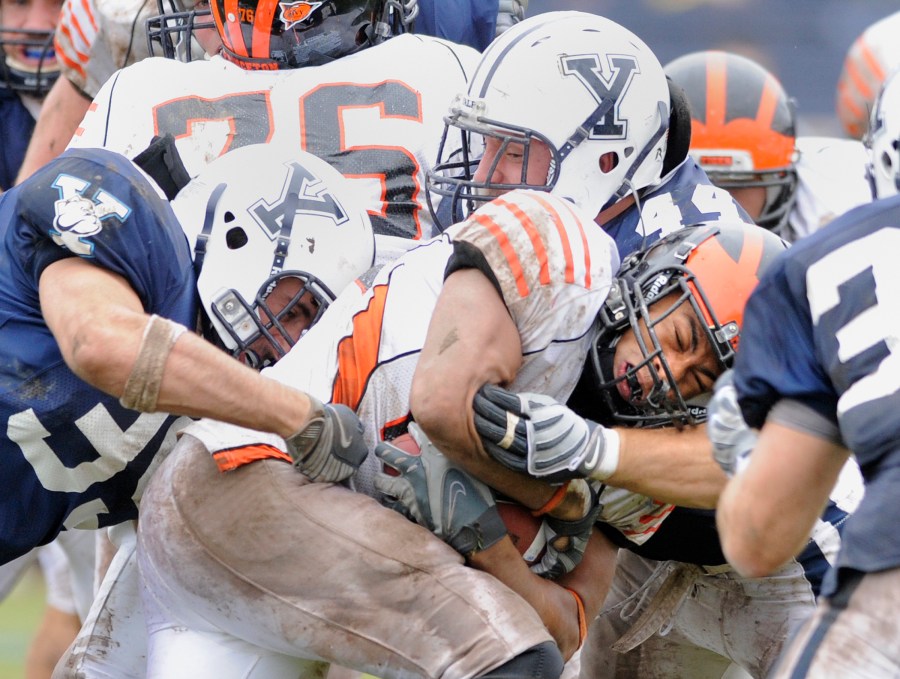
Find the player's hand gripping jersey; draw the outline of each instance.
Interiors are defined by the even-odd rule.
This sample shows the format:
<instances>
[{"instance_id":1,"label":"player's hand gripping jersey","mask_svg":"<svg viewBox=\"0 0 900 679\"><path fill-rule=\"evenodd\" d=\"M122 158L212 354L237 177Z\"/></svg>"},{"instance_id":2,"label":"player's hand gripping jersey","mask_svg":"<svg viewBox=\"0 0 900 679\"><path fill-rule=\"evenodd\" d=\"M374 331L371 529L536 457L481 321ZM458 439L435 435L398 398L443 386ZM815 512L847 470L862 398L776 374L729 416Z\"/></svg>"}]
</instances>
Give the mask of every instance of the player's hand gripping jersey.
<instances>
[{"instance_id":1,"label":"player's hand gripping jersey","mask_svg":"<svg viewBox=\"0 0 900 679\"><path fill-rule=\"evenodd\" d=\"M493 277L522 340L523 363L511 389L541 392L564 401L574 387L595 334L594 320L606 296L619 260L613 243L593 221L567 201L534 191L516 191L492 202L430 242L418 246L381 272L364 295L351 288L338 298L320 322L274 367L264 374L310 392L325 402L341 402L355 409L363 422L371 454L354 479L358 490L374 495L372 479L381 464L371 452L377 442L405 433L410 415L409 394L413 375L447 269L476 267ZM224 470L258 458L283 455L284 445L278 438L203 420L189 431L206 444Z\"/></svg>"},{"instance_id":2,"label":"player's hand gripping jersey","mask_svg":"<svg viewBox=\"0 0 900 679\"><path fill-rule=\"evenodd\" d=\"M84 383L67 366L41 312L38 287L44 268L63 258L78 256L125 278L140 298L145 310L192 327L196 318L195 289L188 242L168 204L132 164L119 156L100 150L69 151L42 169L28 183L0 197L0 278L5 282L0 289L0 414L5 435L0 441L4 493L0 497L0 564L56 537L58 526L89 528L110 525L138 517L136 503L155 464L157 451L174 444L174 417L163 413L143 414L123 408L117 400Z\"/></svg>"},{"instance_id":3,"label":"player's hand gripping jersey","mask_svg":"<svg viewBox=\"0 0 900 679\"><path fill-rule=\"evenodd\" d=\"M118 73L103 86L70 146L108 148L130 156L146 147L154 135L173 134L188 173L195 176L204 164L235 148L259 142L308 151L328 161L357 186L369 209L379 251L406 249L410 244L403 239L426 239L435 233L425 198L425 172L435 157L448 105L456 93L465 91L467 77L479 55L474 49L423 36L404 35L325 65L275 71L249 71L220 58L183 63L161 58L150 58Z\"/></svg>"}]
</instances>

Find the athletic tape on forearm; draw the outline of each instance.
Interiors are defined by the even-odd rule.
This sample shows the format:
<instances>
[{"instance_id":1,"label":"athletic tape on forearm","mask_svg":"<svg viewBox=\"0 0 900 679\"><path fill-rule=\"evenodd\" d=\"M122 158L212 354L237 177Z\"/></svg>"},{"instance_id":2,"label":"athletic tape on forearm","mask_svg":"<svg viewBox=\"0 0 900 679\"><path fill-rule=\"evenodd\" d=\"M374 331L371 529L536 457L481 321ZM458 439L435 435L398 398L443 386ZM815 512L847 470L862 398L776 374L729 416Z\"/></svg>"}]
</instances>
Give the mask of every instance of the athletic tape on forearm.
<instances>
[{"instance_id":1,"label":"athletic tape on forearm","mask_svg":"<svg viewBox=\"0 0 900 679\"><path fill-rule=\"evenodd\" d=\"M186 330L185 326L153 314L146 326L142 338L137 358L126 382L120 404L124 407L142 412L155 412L166 361L176 341Z\"/></svg>"}]
</instances>

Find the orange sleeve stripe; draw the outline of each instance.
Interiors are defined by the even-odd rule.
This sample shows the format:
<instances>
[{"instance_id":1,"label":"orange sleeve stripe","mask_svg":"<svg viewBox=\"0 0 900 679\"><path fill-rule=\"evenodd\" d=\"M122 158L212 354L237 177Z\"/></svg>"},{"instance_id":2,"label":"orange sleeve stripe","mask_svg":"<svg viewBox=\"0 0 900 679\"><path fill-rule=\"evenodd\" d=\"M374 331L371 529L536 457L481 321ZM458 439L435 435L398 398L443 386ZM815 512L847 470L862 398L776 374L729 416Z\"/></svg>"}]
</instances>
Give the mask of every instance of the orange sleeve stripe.
<instances>
[{"instance_id":1,"label":"orange sleeve stripe","mask_svg":"<svg viewBox=\"0 0 900 679\"><path fill-rule=\"evenodd\" d=\"M540 266L539 280L542 285L547 285L550 281L550 277L548 259L546 248L541 238L539 233L530 217L517 205L501 199L497 199L496 203L508 209L520 222L528 235L533 247Z\"/></svg>"},{"instance_id":2,"label":"orange sleeve stripe","mask_svg":"<svg viewBox=\"0 0 900 679\"><path fill-rule=\"evenodd\" d=\"M503 253L509 265L517 285L517 289L521 297L526 297L529 293L529 288L525 279L523 269L520 261L505 232L491 219L485 215L481 214L475 214L474 217L477 223L485 227L498 242Z\"/></svg>"},{"instance_id":3,"label":"orange sleeve stripe","mask_svg":"<svg viewBox=\"0 0 900 679\"><path fill-rule=\"evenodd\" d=\"M556 229L561 241L565 263L565 283L574 283L574 258L568 233L563 220L553 206L542 196L535 195L534 197L541 205L546 210L552 215Z\"/></svg>"},{"instance_id":4,"label":"orange sleeve stripe","mask_svg":"<svg viewBox=\"0 0 900 679\"><path fill-rule=\"evenodd\" d=\"M353 321L352 334L341 339L338 345L338 365L331 402L343 404L355 410L358 408L368 381L378 364L378 357L388 289L387 285L383 284L373 287L369 303L365 309L354 316Z\"/></svg>"},{"instance_id":5,"label":"orange sleeve stripe","mask_svg":"<svg viewBox=\"0 0 900 679\"><path fill-rule=\"evenodd\" d=\"M884 80L886 75L881 63L869 46L863 41L861 41L860 48L862 59L869 69L872 75L880 82Z\"/></svg>"},{"instance_id":6,"label":"orange sleeve stripe","mask_svg":"<svg viewBox=\"0 0 900 679\"><path fill-rule=\"evenodd\" d=\"M75 42L67 26L63 26L58 30L67 37L77 58L82 62L86 62L88 59L88 55L78 51L75 47ZM61 55L66 63L68 65L72 68L78 70L81 75L85 75L81 65L73 60L63 51Z\"/></svg>"},{"instance_id":7,"label":"orange sleeve stripe","mask_svg":"<svg viewBox=\"0 0 900 679\"><path fill-rule=\"evenodd\" d=\"M292 463L292 458L286 453L270 445L261 444L239 448L219 451L213 454L214 460L221 471L230 471L255 461L265 459L278 459Z\"/></svg>"},{"instance_id":8,"label":"orange sleeve stripe","mask_svg":"<svg viewBox=\"0 0 900 679\"><path fill-rule=\"evenodd\" d=\"M584 283L586 289L590 289L592 284L592 271L591 254L585 229L585 225L581 222L579 217L568 203L565 203L565 207L578 225L578 230L581 238L584 255L585 276ZM591 224L594 225L593 221Z\"/></svg>"},{"instance_id":9,"label":"orange sleeve stripe","mask_svg":"<svg viewBox=\"0 0 900 679\"><path fill-rule=\"evenodd\" d=\"M99 27L90 6L89 0L82 0L81 5L95 33L99 31Z\"/></svg>"}]
</instances>

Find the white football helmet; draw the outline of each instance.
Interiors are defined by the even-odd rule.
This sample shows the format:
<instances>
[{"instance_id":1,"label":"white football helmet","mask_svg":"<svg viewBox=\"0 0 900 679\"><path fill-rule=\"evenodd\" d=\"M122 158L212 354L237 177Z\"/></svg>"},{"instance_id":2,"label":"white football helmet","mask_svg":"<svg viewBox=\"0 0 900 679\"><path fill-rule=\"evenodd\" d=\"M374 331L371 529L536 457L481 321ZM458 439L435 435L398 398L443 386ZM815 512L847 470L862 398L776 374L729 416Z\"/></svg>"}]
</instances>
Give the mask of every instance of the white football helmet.
<instances>
[{"instance_id":1,"label":"white football helmet","mask_svg":"<svg viewBox=\"0 0 900 679\"><path fill-rule=\"evenodd\" d=\"M269 342L279 358L285 353L273 335L274 330L292 345L295 341L280 323L310 292L317 308L311 326L340 291L372 266L374 259L374 235L366 212L344 177L322 159L301 151L288 152L263 144L240 147L213 161L177 195L171 204L194 250L194 265L201 304L214 333L205 333L211 341L217 341L238 358L255 367L263 367L259 355L248 348L263 336ZM297 278L304 284L287 305L273 314L265 300L282 278Z\"/></svg>"},{"instance_id":2,"label":"white football helmet","mask_svg":"<svg viewBox=\"0 0 900 679\"><path fill-rule=\"evenodd\" d=\"M869 151L869 160L867 172L874 198L879 199L889 197L900 193L900 71L896 71L885 82L874 103L869 128L864 141Z\"/></svg>"},{"instance_id":3,"label":"white football helmet","mask_svg":"<svg viewBox=\"0 0 900 679\"><path fill-rule=\"evenodd\" d=\"M538 14L507 29L485 51L466 93L452 103L446 122L445 135L434 170L428 174L429 192L451 201L454 222L465 216L464 209L474 209L473 201L486 201L505 191L523 187L549 191L571 200L594 215L634 190L658 183L666 150L670 103L669 90L661 64L647 45L627 29L604 17L574 10ZM528 184L523 174L521 183L492 183L496 163L489 171L486 181L475 181L472 174L482 150L474 148L482 137L499 138L501 153L511 144L522 144L527 161L532 138L542 141L552 153L545 185ZM598 159L609 151L615 153L616 165L611 171L602 172ZM456 146L454 136L461 129L464 149L451 156Z\"/></svg>"}]
</instances>

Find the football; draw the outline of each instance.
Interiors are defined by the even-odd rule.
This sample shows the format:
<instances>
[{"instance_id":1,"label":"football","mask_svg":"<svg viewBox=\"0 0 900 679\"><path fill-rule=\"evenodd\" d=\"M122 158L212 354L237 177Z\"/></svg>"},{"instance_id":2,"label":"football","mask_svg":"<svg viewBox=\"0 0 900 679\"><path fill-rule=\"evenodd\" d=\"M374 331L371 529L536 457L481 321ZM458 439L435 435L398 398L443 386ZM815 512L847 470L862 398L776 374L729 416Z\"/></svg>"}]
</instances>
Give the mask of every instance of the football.
<instances>
[{"instance_id":1,"label":"football","mask_svg":"<svg viewBox=\"0 0 900 679\"><path fill-rule=\"evenodd\" d=\"M530 564L536 563L544 555L546 544L546 535L542 529L543 523L542 519L533 516L528 508L509 499L497 499L497 505L498 511L515 546L526 562ZM392 439L391 444L412 455L419 455L419 448L412 436L407 433ZM391 468L385 468L386 473L396 473Z\"/></svg>"}]
</instances>

